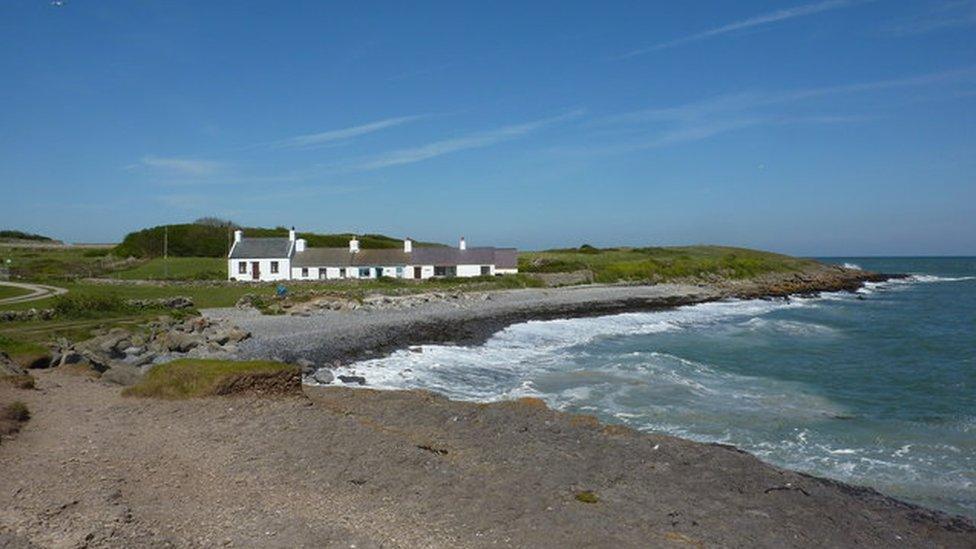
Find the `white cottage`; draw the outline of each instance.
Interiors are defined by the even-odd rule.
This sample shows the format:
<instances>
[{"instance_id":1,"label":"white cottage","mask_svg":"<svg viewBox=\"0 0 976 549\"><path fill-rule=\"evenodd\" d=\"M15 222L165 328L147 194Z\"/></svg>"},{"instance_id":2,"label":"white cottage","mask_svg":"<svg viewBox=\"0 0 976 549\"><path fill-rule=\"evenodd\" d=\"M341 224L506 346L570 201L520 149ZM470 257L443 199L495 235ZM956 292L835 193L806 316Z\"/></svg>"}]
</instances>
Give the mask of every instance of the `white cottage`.
<instances>
[{"instance_id":1,"label":"white cottage","mask_svg":"<svg viewBox=\"0 0 976 549\"><path fill-rule=\"evenodd\" d=\"M463 237L457 248L441 247L415 247L409 238L404 240L402 249L361 249L357 238L352 238L347 248L309 248L304 239L297 239L294 227L287 238L245 238L242 231L234 231L234 242L228 257L228 279L242 281L325 280L356 278L373 279L383 277L410 279L426 279L434 277L466 277L487 276L517 273L517 250L513 248L480 247L468 248Z\"/></svg>"}]
</instances>

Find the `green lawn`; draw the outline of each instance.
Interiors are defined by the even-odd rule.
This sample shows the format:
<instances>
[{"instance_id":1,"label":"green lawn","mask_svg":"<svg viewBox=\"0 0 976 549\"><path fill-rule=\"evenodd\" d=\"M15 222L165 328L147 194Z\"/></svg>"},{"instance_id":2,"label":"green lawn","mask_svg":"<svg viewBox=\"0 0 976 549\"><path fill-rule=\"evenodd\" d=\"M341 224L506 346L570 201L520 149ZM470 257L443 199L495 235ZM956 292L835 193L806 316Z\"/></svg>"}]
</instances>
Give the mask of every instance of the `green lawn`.
<instances>
[{"instance_id":1,"label":"green lawn","mask_svg":"<svg viewBox=\"0 0 976 549\"><path fill-rule=\"evenodd\" d=\"M112 272L109 276L113 278L132 280L136 279L155 280L224 280L227 276L227 260L223 258L199 257L172 257L167 259L156 258L130 269Z\"/></svg>"},{"instance_id":2,"label":"green lawn","mask_svg":"<svg viewBox=\"0 0 976 549\"><path fill-rule=\"evenodd\" d=\"M28 294L31 291L26 289L15 287L0 285L0 299L3 299L15 297Z\"/></svg>"},{"instance_id":3,"label":"green lawn","mask_svg":"<svg viewBox=\"0 0 976 549\"><path fill-rule=\"evenodd\" d=\"M521 272L565 272L587 269L592 271L597 282L609 283L623 281L665 281L682 278L714 275L732 279L747 278L765 273L795 271L814 265L814 261L761 251L732 247L706 246L629 248L617 248L599 249L585 246L581 248L520 253L519 266Z\"/></svg>"}]
</instances>

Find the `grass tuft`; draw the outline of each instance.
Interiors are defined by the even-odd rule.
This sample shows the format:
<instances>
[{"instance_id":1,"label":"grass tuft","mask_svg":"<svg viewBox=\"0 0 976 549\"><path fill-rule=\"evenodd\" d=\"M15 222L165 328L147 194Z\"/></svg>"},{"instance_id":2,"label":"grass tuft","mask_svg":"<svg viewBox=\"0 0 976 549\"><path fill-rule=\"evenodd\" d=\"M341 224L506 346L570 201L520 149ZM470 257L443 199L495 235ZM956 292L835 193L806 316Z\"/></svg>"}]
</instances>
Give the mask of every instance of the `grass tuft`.
<instances>
[{"instance_id":1,"label":"grass tuft","mask_svg":"<svg viewBox=\"0 0 976 549\"><path fill-rule=\"evenodd\" d=\"M20 389L35 389L35 380L32 375L26 374L28 375L0 375L0 383L8 384Z\"/></svg>"},{"instance_id":2,"label":"grass tuft","mask_svg":"<svg viewBox=\"0 0 976 549\"><path fill-rule=\"evenodd\" d=\"M19 422L27 422L30 418L30 413L26 404L20 401L16 401L4 407L0 416L4 419Z\"/></svg>"},{"instance_id":3,"label":"grass tuft","mask_svg":"<svg viewBox=\"0 0 976 549\"><path fill-rule=\"evenodd\" d=\"M590 504L594 504L599 502L599 499L595 493L591 491L588 490L575 493L575 499L580 502Z\"/></svg>"},{"instance_id":4,"label":"grass tuft","mask_svg":"<svg viewBox=\"0 0 976 549\"><path fill-rule=\"evenodd\" d=\"M236 378L248 376L272 376L284 373L299 373L295 366L273 361L235 361L204 359L182 359L152 368L138 384L124 390L122 394L126 396L149 397L167 399L183 399L223 394L223 388L228 386Z\"/></svg>"}]
</instances>

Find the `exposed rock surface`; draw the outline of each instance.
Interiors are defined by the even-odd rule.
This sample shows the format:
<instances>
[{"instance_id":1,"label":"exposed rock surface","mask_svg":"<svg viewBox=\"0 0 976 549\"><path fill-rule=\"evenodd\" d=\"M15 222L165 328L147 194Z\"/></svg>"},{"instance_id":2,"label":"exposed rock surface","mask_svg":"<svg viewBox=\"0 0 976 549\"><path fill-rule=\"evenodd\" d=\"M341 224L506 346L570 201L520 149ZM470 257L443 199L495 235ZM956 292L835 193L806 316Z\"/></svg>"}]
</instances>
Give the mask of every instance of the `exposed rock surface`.
<instances>
[{"instance_id":1,"label":"exposed rock surface","mask_svg":"<svg viewBox=\"0 0 976 549\"><path fill-rule=\"evenodd\" d=\"M123 385L136 383L144 372L156 364L182 358L233 358L237 351L236 345L250 337L250 333L225 323L199 317L180 320L167 316L163 316L147 324L145 332L115 328L87 340L72 344L65 342L54 353L60 357L56 365L77 373L84 373Z\"/></svg>"}]
</instances>

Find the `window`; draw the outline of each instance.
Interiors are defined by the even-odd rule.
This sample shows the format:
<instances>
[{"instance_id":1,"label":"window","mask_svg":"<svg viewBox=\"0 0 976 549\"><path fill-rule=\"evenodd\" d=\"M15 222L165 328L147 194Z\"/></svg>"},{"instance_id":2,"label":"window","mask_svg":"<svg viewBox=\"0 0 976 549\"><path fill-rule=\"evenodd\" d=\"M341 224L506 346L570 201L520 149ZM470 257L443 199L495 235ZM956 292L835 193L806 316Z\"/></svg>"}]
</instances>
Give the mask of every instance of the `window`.
<instances>
[{"instance_id":1,"label":"window","mask_svg":"<svg viewBox=\"0 0 976 549\"><path fill-rule=\"evenodd\" d=\"M368 268L360 268L359 271L359 277L362 278L369 278L370 276L370 269Z\"/></svg>"},{"instance_id":2,"label":"window","mask_svg":"<svg viewBox=\"0 0 976 549\"><path fill-rule=\"evenodd\" d=\"M443 277L447 276L447 267L441 266L435 266L434 269L434 276L439 277Z\"/></svg>"},{"instance_id":3,"label":"window","mask_svg":"<svg viewBox=\"0 0 976 549\"><path fill-rule=\"evenodd\" d=\"M309 273L309 269L307 267L303 267L301 270L301 275L303 278L307 278Z\"/></svg>"},{"instance_id":4,"label":"window","mask_svg":"<svg viewBox=\"0 0 976 549\"><path fill-rule=\"evenodd\" d=\"M347 274L346 273L346 268L340 268L339 271L339 278L346 278Z\"/></svg>"},{"instance_id":5,"label":"window","mask_svg":"<svg viewBox=\"0 0 976 549\"><path fill-rule=\"evenodd\" d=\"M270 265L270 269L272 274L278 273L279 271L279 262L275 261L272 261Z\"/></svg>"},{"instance_id":6,"label":"window","mask_svg":"<svg viewBox=\"0 0 976 549\"><path fill-rule=\"evenodd\" d=\"M404 268L399 266L397 267L396 268L396 277L399 278L403 278L404 272Z\"/></svg>"},{"instance_id":7,"label":"window","mask_svg":"<svg viewBox=\"0 0 976 549\"><path fill-rule=\"evenodd\" d=\"M377 267L376 270L376 277L379 278L384 276L384 268L381 267Z\"/></svg>"},{"instance_id":8,"label":"window","mask_svg":"<svg viewBox=\"0 0 976 549\"><path fill-rule=\"evenodd\" d=\"M318 271L318 277L321 281L327 279L327 268L319 268Z\"/></svg>"},{"instance_id":9,"label":"window","mask_svg":"<svg viewBox=\"0 0 976 549\"><path fill-rule=\"evenodd\" d=\"M246 274L247 272L247 263L245 262L239 262L238 265L238 273L241 274Z\"/></svg>"},{"instance_id":10,"label":"window","mask_svg":"<svg viewBox=\"0 0 976 549\"><path fill-rule=\"evenodd\" d=\"M490 275L490 266L481 266L480 273L482 276L486 276Z\"/></svg>"}]
</instances>

